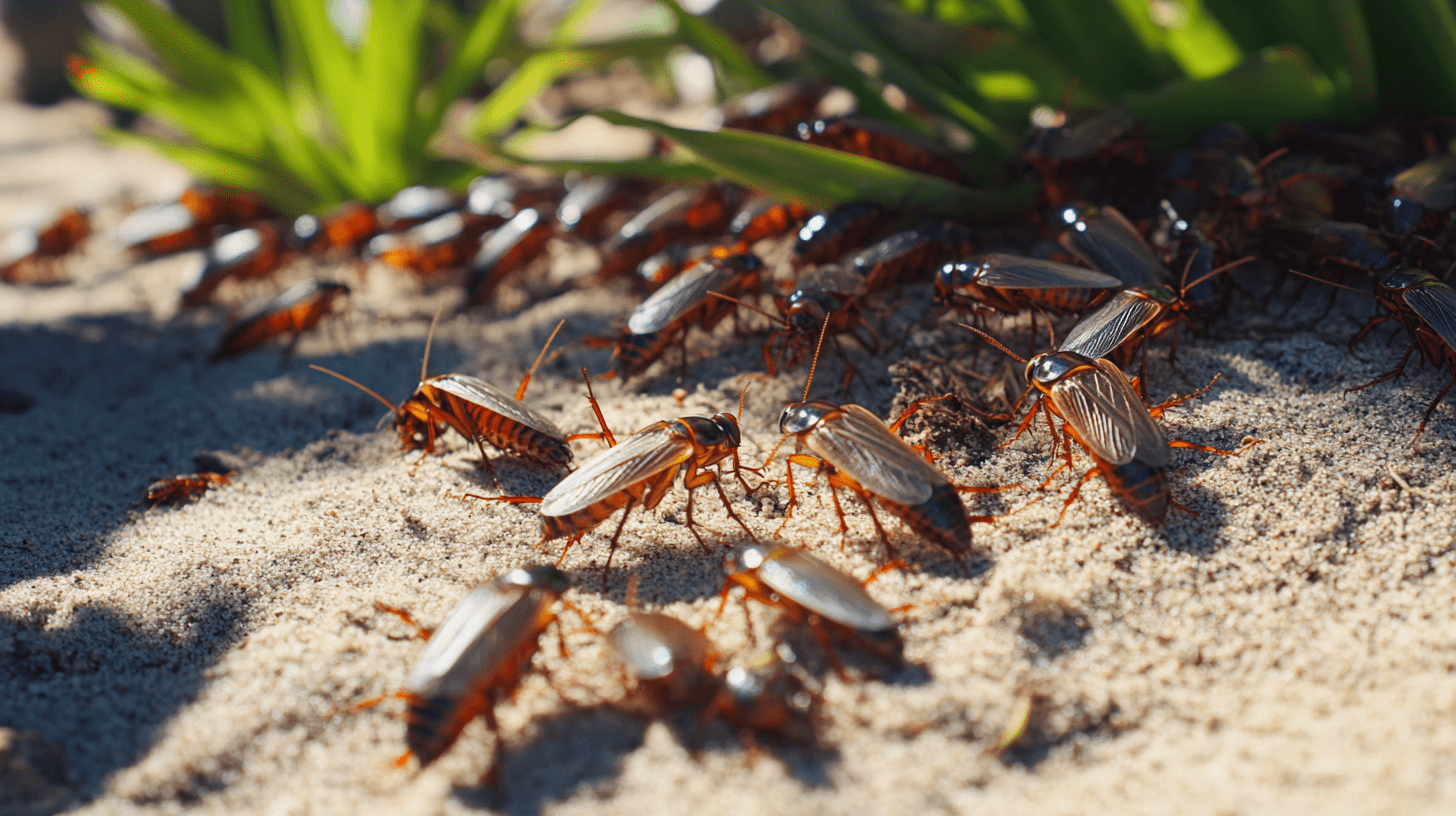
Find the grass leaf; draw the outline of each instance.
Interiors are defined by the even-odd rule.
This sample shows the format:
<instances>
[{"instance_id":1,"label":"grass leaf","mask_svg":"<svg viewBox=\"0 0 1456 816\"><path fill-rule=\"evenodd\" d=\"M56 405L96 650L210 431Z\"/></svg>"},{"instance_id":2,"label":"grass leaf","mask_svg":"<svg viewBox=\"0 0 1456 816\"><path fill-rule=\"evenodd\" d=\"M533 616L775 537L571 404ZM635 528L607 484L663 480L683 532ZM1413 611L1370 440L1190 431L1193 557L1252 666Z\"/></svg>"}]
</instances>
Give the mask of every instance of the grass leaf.
<instances>
[{"instance_id":1,"label":"grass leaf","mask_svg":"<svg viewBox=\"0 0 1456 816\"><path fill-rule=\"evenodd\" d=\"M992 220L1027 210L1033 192L1030 185L998 191L973 190L941 179L869 159L792 140L748 131L725 129L714 132L687 130L609 110L592 113L612 124L649 129L690 152L700 164L737 183L786 200L797 201L821 208L851 201L870 201L908 211L980 221Z\"/></svg>"}]
</instances>

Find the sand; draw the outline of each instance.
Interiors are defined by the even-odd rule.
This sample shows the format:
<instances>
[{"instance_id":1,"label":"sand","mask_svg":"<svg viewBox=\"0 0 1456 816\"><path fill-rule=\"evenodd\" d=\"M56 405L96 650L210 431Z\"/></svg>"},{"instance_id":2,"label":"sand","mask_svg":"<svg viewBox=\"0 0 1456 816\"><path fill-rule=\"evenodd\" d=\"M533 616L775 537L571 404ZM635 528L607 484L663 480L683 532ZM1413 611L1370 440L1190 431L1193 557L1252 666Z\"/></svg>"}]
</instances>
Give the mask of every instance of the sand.
<instances>
[{"instance_id":1,"label":"sand","mask_svg":"<svg viewBox=\"0 0 1456 816\"><path fill-rule=\"evenodd\" d=\"M1248 310L1179 345L1176 371L1161 346L1150 357L1151 393L1159 400L1225 375L1204 397L1166 412L1169 435L1223 448L1263 440L1241 457L1175 451L1174 497L1198 515L1174 512L1156 529L1135 519L1095 480L1054 528L1069 483L968 500L974 512L1016 514L976 528L976 556L963 568L891 521L890 538L910 564L879 576L869 591L902 619L906 664L898 668L848 648L849 679L838 678L812 637L754 606L752 640L739 604L717 617L721 551L703 552L684 528L680 487L654 513L631 516L609 573L604 534L589 535L562 563L580 584L566 596L604 631L624 617L627 580L640 574L642 604L703 627L730 663L787 636L823 691L817 746L765 739L752 751L722 722L696 729L690 711L662 723L639 716L600 636L564 613L565 654L550 631L515 701L500 706L501 745L476 721L442 759L423 771L391 764L404 751L400 701L352 711L359 702L398 691L423 644L382 602L434 625L478 581L561 552L537 550L539 522L533 508L461 502L462 493L494 493L473 448L449 434L440 456L403 455L375 400L306 367L310 362L346 373L398 400L412 390L431 314L460 296L376 269L292 267L282 280L322 273L356 285L350 309L284 359L276 346L209 367L204 358L226 326L226 309L177 314L176 291L195 255L129 265L106 233L126 204L172 196L186 177L158 160L101 146L83 131L98 115L85 104L39 112L10 104L0 111L0 215L35 201L94 204L102 235L67 264L69 285L0 289L0 385L35 397L32 410L0 420L0 810L18 813L700 813L1450 813L1456 806L1456 503L1453 499L1453 406L1444 404L1414 447L1415 423L1447 376L1427 369L1353 396L1342 392L1391 368L1405 347L1400 334L1379 332L1353 356L1344 345L1370 306L1351 296L1321 319L1324 295L1308 297L1288 319ZM636 300L623 288L560 292L516 311L445 316L430 366L513 386L559 319L565 344L621 326ZM890 419L904 403L1003 364L925 308L927 290L913 288L885 302L898 345L874 356L850 348L861 374L851 399ZM619 433L670 417L735 410L743 373L761 370L760 338L693 334L683 405L674 403L676 365L660 365L639 383L599 385L604 412ZM998 452L1010 429L981 430L967 415L928 412L931 445L954 480L968 484L1038 483L1056 464L1043 428ZM867 516L852 503L844 538L822 489L807 492L782 537L865 579L885 560ZM605 368L606 352L577 345L539 371L526 400L571 432L594 429L576 367ZM749 389L743 420L745 462L758 464L777 440L776 415L804 386L803 367ZM192 471L198 453L222 458L237 470L230 484L182 507L146 509L140 499L151 480ZM781 522L786 493L767 488L750 500L733 484L734 508L766 539ZM507 492L540 495L561 476L505 456L495 462ZM747 540L707 492L699 519L711 545ZM1029 699L1026 733L1004 752L996 741ZM832 397L843 367L828 360L815 392ZM274 291L267 285L227 295L234 309ZM503 783L495 790L481 781L496 756ZM577 442L578 464L602 446ZM558 264L582 258L558 245Z\"/></svg>"}]
</instances>

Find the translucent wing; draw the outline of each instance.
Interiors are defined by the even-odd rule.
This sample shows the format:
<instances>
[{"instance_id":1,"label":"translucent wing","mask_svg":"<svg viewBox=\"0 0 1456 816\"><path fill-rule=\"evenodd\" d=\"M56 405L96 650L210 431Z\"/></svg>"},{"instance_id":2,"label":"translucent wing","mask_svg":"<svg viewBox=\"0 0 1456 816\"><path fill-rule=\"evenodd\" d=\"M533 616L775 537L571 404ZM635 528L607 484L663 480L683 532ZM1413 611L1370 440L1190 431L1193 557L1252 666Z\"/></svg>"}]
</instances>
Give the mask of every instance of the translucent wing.
<instances>
[{"instance_id":1,"label":"translucent wing","mask_svg":"<svg viewBox=\"0 0 1456 816\"><path fill-rule=\"evenodd\" d=\"M554 594L544 590L492 582L477 587L456 606L430 638L410 674L406 687L411 694L422 697L441 695L452 697L464 695L480 680L491 675L531 637L537 634L541 620L554 598Z\"/></svg>"},{"instance_id":2,"label":"translucent wing","mask_svg":"<svg viewBox=\"0 0 1456 816\"><path fill-rule=\"evenodd\" d=\"M560 517L576 512L684 461L691 455L692 445L685 435L673 431L669 423L658 423L628 437L619 444L602 452L571 473L544 497L540 507L541 515Z\"/></svg>"},{"instance_id":3,"label":"translucent wing","mask_svg":"<svg viewBox=\"0 0 1456 816\"><path fill-rule=\"evenodd\" d=\"M1103 272L1116 276L1128 287L1152 287L1161 284L1166 274L1162 265L1133 225L1118 211L1111 207L1103 207L1095 213L1079 219L1059 237L1064 247Z\"/></svg>"},{"instance_id":4,"label":"translucent wing","mask_svg":"<svg viewBox=\"0 0 1456 816\"><path fill-rule=\"evenodd\" d=\"M1442 283L1432 281L1425 284L1407 289L1403 292L1406 303L1452 348L1456 350L1456 289Z\"/></svg>"},{"instance_id":5,"label":"translucent wing","mask_svg":"<svg viewBox=\"0 0 1456 816\"><path fill-rule=\"evenodd\" d=\"M1127 464L1135 459L1154 466L1166 465L1170 459L1167 441L1130 383L1117 367L1108 361L1097 359L1095 369L1064 378L1051 388L1051 397L1054 407L1098 457L1112 464Z\"/></svg>"},{"instance_id":6,"label":"translucent wing","mask_svg":"<svg viewBox=\"0 0 1456 816\"><path fill-rule=\"evenodd\" d=\"M548 419L514 399L513 395L481 379L465 375L450 374L431 378L420 385L428 385L453 395L465 401L513 421L564 441L566 435Z\"/></svg>"},{"instance_id":7,"label":"translucent wing","mask_svg":"<svg viewBox=\"0 0 1456 816\"><path fill-rule=\"evenodd\" d=\"M935 487L948 482L945 477L869 411L855 405L847 405L819 422L804 439L807 447L875 495L899 504L914 506L929 500Z\"/></svg>"},{"instance_id":8,"label":"translucent wing","mask_svg":"<svg viewBox=\"0 0 1456 816\"><path fill-rule=\"evenodd\" d=\"M1059 346L1057 350L1074 352L1093 358L1100 358L1114 350L1157 315L1164 305L1145 294L1134 289L1122 292L1077 324Z\"/></svg>"},{"instance_id":9,"label":"translucent wing","mask_svg":"<svg viewBox=\"0 0 1456 816\"><path fill-rule=\"evenodd\" d=\"M898 626L886 609L872 598L858 582L815 557L791 548L780 548L765 559L758 569L758 577L768 588L824 618L854 629L873 632L892 630Z\"/></svg>"},{"instance_id":10,"label":"translucent wing","mask_svg":"<svg viewBox=\"0 0 1456 816\"><path fill-rule=\"evenodd\" d=\"M1000 253L993 253L970 259L968 263L978 266L979 270L974 282L982 286L1029 289L1056 288L1116 288L1124 285L1120 279L1094 270L1051 261Z\"/></svg>"},{"instance_id":11,"label":"translucent wing","mask_svg":"<svg viewBox=\"0 0 1456 816\"><path fill-rule=\"evenodd\" d=\"M632 333L641 335L650 334L663 330L688 311L703 302L711 291L721 288L737 274L715 258L701 262L675 277L641 304L628 321L628 328Z\"/></svg>"},{"instance_id":12,"label":"translucent wing","mask_svg":"<svg viewBox=\"0 0 1456 816\"><path fill-rule=\"evenodd\" d=\"M1447 155L1424 160L1397 175L1392 184L1395 195L1412 199L1431 209L1445 209L1456 205L1456 156Z\"/></svg>"}]
</instances>

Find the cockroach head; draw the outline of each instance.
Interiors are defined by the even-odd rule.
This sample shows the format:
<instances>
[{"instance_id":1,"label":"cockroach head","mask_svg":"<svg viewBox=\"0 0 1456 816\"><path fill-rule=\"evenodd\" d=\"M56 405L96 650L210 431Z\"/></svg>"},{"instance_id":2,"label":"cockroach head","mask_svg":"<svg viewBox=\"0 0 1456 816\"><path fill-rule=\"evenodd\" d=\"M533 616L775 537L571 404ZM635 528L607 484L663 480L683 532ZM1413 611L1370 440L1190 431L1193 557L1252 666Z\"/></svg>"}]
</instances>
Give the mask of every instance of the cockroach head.
<instances>
[{"instance_id":1,"label":"cockroach head","mask_svg":"<svg viewBox=\"0 0 1456 816\"><path fill-rule=\"evenodd\" d=\"M809 430L821 420L826 412L835 408L832 404L817 400L792 404L785 408L781 415L779 424L781 433L785 435L794 435L803 433Z\"/></svg>"},{"instance_id":2,"label":"cockroach head","mask_svg":"<svg viewBox=\"0 0 1456 816\"><path fill-rule=\"evenodd\" d=\"M719 413L712 416L712 421L722 432L732 448L738 448L741 443L741 431L736 417L729 413Z\"/></svg>"},{"instance_id":3,"label":"cockroach head","mask_svg":"<svg viewBox=\"0 0 1456 816\"><path fill-rule=\"evenodd\" d=\"M1085 358L1068 352L1051 352L1038 355L1027 362L1026 375L1027 380L1039 389L1046 390L1076 368L1084 364Z\"/></svg>"}]
</instances>

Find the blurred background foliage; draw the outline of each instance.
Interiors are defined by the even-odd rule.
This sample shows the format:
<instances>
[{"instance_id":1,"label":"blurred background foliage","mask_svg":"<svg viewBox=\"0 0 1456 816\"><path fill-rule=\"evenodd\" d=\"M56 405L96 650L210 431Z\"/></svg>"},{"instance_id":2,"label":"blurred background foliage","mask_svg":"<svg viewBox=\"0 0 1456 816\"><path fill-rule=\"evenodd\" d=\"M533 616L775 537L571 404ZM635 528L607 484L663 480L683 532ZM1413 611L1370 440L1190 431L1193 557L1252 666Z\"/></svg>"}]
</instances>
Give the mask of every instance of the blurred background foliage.
<instances>
[{"instance_id":1,"label":"blurred background foliage","mask_svg":"<svg viewBox=\"0 0 1456 816\"><path fill-rule=\"evenodd\" d=\"M529 160L530 137L584 111L545 113L530 104L551 87L628 63L671 95L674 62L687 52L707 58L717 100L793 77L836 84L854 94L859 112L961 147L977 183L999 189L1036 109L1123 107L1143 124L1155 147L1174 148L1214 123L1230 120L1266 136L1284 122L1313 120L1356 125L1384 116L1456 112L1456 19L1451 0L846 0L731 0L682 6L672 0L586 0L576 3L518 0L223 0L224 33L210 37L150 0L104 0L90 8L101 34L87 35L71 65L72 80L81 93L164 124L165 135L118 130L117 139L137 141L170 156L204 179L257 191L285 212L320 211L348 198L377 203L412 182L459 185L482 166ZM696 179L717 174L816 204L851 199L872 186L878 200L931 198L946 191L907 171L874 174L786 138L673 132L666 126L610 114L616 124L649 126L681 149L628 162L552 162L550 167ZM957 193L989 214L1004 212L1018 198L1003 189ZM442 149L454 139L470 149Z\"/></svg>"}]
</instances>

